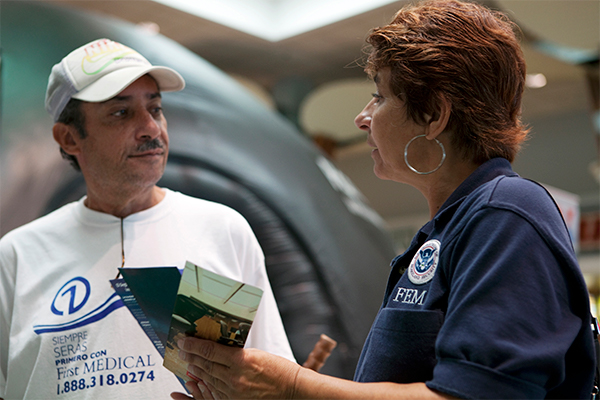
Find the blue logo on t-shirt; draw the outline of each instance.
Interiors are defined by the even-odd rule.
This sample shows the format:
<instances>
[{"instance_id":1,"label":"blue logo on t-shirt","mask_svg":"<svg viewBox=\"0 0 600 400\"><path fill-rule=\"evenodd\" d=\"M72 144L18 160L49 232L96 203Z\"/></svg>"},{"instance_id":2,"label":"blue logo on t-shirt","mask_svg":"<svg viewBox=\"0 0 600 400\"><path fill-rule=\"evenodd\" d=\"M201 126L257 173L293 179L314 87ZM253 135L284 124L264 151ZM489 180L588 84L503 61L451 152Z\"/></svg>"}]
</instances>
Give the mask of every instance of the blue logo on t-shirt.
<instances>
[{"instance_id":1,"label":"blue logo on t-shirt","mask_svg":"<svg viewBox=\"0 0 600 400\"><path fill-rule=\"evenodd\" d=\"M67 282L57 293L51 305L51 310L54 314L62 316L67 311L68 315L72 314L80 310L85 305L89 298L90 294L90 284L84 277L76 277ZM68 310L66 310L67 306L68 304Z\"/></svg>"},{"instance_id":2,"label":"blue logo on t-shirt","mask_svg":"<svg viewBox=\"0 0 600 400\"><path fill-rule=\"evenodd\" d=\"M82 277L75 277L63 285L56 294L51 304L51 310L53 314L66 317L66 320L59 323L34 325L34 330L37 334L66 331L88 325L97 321L101 320L114 311L124 306L124 304L121 299L114 291L108 294L108 298L100 304L96 306L92 305L93 309L89 310L90 306L86 307L87 309L84 315L80 315L79 311L84 307L90 298L91 290L91 286L88 280Z\"/></svg>"}]
</instances>

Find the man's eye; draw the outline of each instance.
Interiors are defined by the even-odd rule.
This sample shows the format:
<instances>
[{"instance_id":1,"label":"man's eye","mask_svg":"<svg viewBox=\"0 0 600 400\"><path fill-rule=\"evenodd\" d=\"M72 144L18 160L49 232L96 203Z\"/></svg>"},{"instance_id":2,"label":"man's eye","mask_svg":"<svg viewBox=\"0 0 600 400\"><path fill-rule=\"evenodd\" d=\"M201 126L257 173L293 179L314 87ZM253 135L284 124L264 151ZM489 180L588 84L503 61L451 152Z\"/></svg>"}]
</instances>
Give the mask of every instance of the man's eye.
<instances>
[{"instance_id":1,"label":"man's eye","mask_svg":"<svg viewBox=\"0 0 600 400\"><path fill-rule=\"evenodd\" d=\"M118 110L112 113L113 116L118 116L116 117L124 116L126 114L126 110L125 109L122 109Z\"/></svg>"}]
</instances>

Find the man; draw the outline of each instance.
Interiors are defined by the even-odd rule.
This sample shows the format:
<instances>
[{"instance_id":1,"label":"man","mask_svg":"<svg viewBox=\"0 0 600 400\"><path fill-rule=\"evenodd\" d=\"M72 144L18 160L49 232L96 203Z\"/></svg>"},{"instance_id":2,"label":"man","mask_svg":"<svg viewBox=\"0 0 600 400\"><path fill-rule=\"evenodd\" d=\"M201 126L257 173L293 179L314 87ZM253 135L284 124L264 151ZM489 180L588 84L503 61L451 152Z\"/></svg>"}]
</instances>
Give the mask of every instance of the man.
<instances>
[{"instance_id":1,"label":"man","mask_svg":"<svg viewBox=\"0 0 600 400\"><path fill-rule=\"evenodd\" d=\"M54 119L53 134L64 156L83 174L87 187L87 196L5 235L0 242L0 399L96 398L169 398L170 392L182 390L174 374L162 367L162 358L110 285L121 266L176 266L181 269L188 260L214 272L262 288L264 294L246 345L257 348L294 360L274 299L266 273L263 254L247 222L235 211L222 205L193 198L156 186L163 173L167 160L169 141L166 120L161 109L161 92L184 89L184 79L171 68L152 65L136 51L107 39L99 39L74 50L51 69L45 106Z\"/></svg>"}]
</instances>

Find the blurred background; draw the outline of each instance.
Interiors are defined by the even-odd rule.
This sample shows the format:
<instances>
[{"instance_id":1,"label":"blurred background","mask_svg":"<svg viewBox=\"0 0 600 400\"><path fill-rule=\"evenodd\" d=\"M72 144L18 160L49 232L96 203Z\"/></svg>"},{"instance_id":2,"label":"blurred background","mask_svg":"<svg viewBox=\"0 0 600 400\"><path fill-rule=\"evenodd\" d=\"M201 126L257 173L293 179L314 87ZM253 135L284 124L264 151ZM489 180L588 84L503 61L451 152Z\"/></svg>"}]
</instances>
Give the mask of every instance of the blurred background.
<instances>
[{"instance_id":1,"label":"blurred background","mask_svg":"<svg viewBox=\"0 0 600 400\"><path fill-rule=\"evenodd\" d=\"M349 191L358 189L356 196L381 218L382 228L390 240L394 251L401 252L428 217L427 203L413 187L377 179L372 171L372 161L364 133L354 126L353 119L370 99L374 86L366 77L361 67L365 36L370 29L387 23L407 1L371 0L155 0L104 1L94 0L46 0L20 3L39 3L88 15L98 19L125 22L147 38L165 36L217 67L252 93L255 101L282 117L341 173L334 178ZM514 163L514 169L522 176L543 183L556 198L567 221L592 298L596 307L600 283L600 140L599 84L600 2L596 0L479 0L485 5L505 12L518 24L523 33L522 46L528 65L528 86L524 95L523 119L531 128L531 137ZM43 214L47 206L35 201L39 193L59 182L59 178L48 179L42 172L59 160L58 151L49 156L43 147L27 145L25 150L7 136L12 127L6 119L18 117L20 101L43 102L43 92L33 86L28 96L7 95L6 71L2 70L2 142L2 179L0 183L0 235ZM1 0L0 9L2 62L7 59L7 6L15 1ZM42 120L36 126L34 136L50 140L51 117L38 115ZM34 65L21 65L17 76L26 80ZM43 69L46 78L51 65L61 58L49 60ZM272 154L284 166L288 156ZM170 66L178 69L178 59L172 59ZM269 147L268 138L259 138L264 146ZM43 53L45 48L23 49ZM25 152L28 158L13 156ZM29 192L29 197L15 195ZM22 207L14 212L16 202ZM66 41L77 41L71 36Z\"/></svg>"}]
</instances>

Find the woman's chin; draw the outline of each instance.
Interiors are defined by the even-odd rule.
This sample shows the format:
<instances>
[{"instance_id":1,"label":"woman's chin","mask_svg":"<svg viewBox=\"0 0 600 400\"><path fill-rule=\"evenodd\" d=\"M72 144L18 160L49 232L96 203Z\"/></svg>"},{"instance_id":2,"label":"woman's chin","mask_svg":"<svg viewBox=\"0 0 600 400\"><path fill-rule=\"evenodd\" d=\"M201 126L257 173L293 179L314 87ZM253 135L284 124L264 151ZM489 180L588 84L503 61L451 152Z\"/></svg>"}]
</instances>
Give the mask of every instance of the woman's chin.
<instances>
[{"instance_id":1,"label":"woman's chin","mask_svg":"<svg viewBox=\"0 0 600 400\"><path fill-rule=\"evenodd\" d=\"M392 180L392 179L386 171L382 168L376 164L375 163L373 170L374 173L376 177L382 180Z\"/></svg>"}]
</instances>

